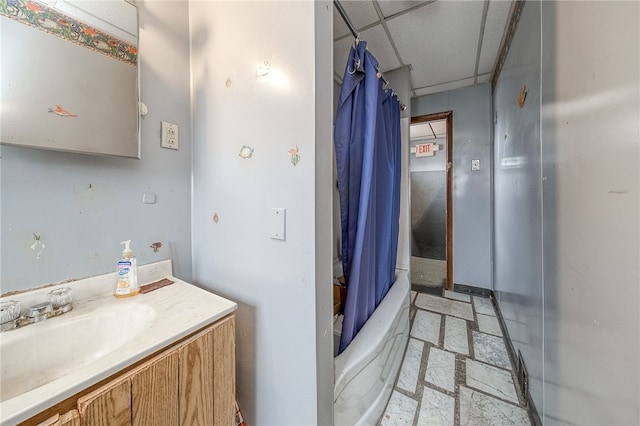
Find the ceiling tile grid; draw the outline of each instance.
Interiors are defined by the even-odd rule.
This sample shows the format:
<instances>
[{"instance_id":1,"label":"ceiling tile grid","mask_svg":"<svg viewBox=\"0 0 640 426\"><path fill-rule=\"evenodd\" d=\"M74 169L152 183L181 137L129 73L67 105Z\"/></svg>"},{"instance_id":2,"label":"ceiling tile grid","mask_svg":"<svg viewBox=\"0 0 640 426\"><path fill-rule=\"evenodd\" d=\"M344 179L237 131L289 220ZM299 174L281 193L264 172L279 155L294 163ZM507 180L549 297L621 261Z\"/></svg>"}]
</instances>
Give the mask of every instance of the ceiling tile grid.
<instances>
[{"instance_id":1,"label":"ceiling tile grid","mask_svg":"<svg viewBox=\"0 0 640 426\"><path fill-rule=\"evenodd\" d=\"M391 0L393 1L378 1L380 8L383 13L384 17L389 17L396 14L400 13L408 9L418 6L422 4L430 3L431 2L421 1Z\"/></svg>"},{"instance_id":2,"label":"ceiling tile grid","mask_svg":"<svg viewBox=\"0 0 640 426\"><path fill-rule=\"evenodd\" d=\"M361 39L367 42L367 49L375 56L379 63L381 71L385 72L391 70L399 68L401 65L382 26L379 25L361 33Z\"/></svg>"},{"instance_id":3,"label":"ceiling tile grid","mask_svg":"<svg viewBox=\"0 0 640 426\"><path fill-rule=\"evenodd\" d=\"M372 0L361 1L340 1L340 3L347 14L351 22L357 30L380 21ZM336 27L334 22L334 39L348 35L351 37L349 29L340 16L335 7L334 8L334 21L339 20L343 26L341 25L338 32L336 32Z\"/></svg>"},{"instance_id":4,"label":"ceiling tile grid","mask_svg":"<svg viewBox=\"0 0 640 426\"><path fill-rule=\"evenodd\" d=\"M512 3L509 1L494 1L489 3L480 58L478 70L479 75L487 73L491 74L495 65L502 38L506 28L507 22L511 13L511 7Z\"/></svg>"},{"instance_id":5,"label":"ceiling tile grid","mask_svg":"<svg viewBox=\"0 0 640 426\"><path fill-rule=\"evenodd\" d=\"M415 88L414 91L416 96L420 96L442 92L452 90L458 89L464 87L473 85L475 80L473 76L468 78L459 80L420 88Z\"/></svg>"},{"instance_id":6,"label":"ceiling tile grid","mask_svg":"<svg viewBox=\"0 0 640 426\"><path fill-rule=\"evenodd\" d=\"M500 45L512 12L513 0L487 0L487 11L482 35L484 0L435 0L423 1L401 0L345 0L340 3L363 40L368 42L368 48L378 60L382 71L386 72L405 65L411 67L411 90L417 96L489 82L494 69ZM354 38L334 6L334 67L336 81L341 82L349 50Z\"/></svg>"},{"instance_id":7,"label":"ceiling tile grid","mask_svg":"<svg viewBox=\"0 0 640 426\"><path fill-rule=\"evenodd\" d=\"M446 120L439 120L437 121L433 121L414 124L411 124L410 129L410 140L418 140L433 139L442 138L446 136Z\"/></svg>"},{"instance_id":8,"label":"ceiling tile grid","mask_svg":"<svg viewBox=\"0 0 640 426\"><path fill-rule=\"evenodd\" d=\"M388 21L388 25L402 59L405 63L409 63L420 73L413 73L413 82L416 88L440 84L473 76L475 68L476 55L481 22L483 4L479 2L445 2L439 1Z\"/></svg>"}]
</instances>

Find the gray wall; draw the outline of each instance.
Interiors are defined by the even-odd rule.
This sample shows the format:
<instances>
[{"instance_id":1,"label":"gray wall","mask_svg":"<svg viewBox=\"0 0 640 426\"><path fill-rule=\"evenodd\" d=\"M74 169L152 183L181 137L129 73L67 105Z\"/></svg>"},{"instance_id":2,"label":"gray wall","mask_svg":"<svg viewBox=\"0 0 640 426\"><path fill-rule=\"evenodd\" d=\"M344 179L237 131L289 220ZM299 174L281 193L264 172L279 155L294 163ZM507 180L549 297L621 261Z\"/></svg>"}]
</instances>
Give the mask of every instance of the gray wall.
<instances>
[{"instance_id":1,"label":"gray wall","mask_svg":"<svg viewBox=\"0 0 640 426\"><path fill-rule=\"evenodd\" d=\"M120 240L130 239L139 265L172 257L176 275L187 280L191 279L190 194L191 160L189 73L188 2L141 1L139 5L140 33L139 41L140 59L141 98L151 111L141 122L141 160L82 155L8 146L1 146L1 208L2 252L1 291L5 292L72 278L80 278L115 271L115 263L121 252ZM180 147L178 151L161 149L159 132L162 119L180 125ZM30 247L33 243L33 232L41 236L45 248L39 259ZM142 204L143 193L156 194L156 204ZM157 254L149 246L158 240L164 244ZM166 56L172 57L171 66L167 66Z\"/></svg>"},{"instance_id":2,"label":"gray wall","mask_svg":"<svg viewBox=\"0 0 640 426\"><path fill-rule=\"evenodd\" d=\"M577 424L640 424L640 287L639 282L640 260L640 175L638 171L640 152L640 2L542 2L542 118L544 298L545 416L551 423L569 420Z\"/></svg>"},{"instance_id":3,"label":"gray wall","mask_svg":"<svg viewBox=\"0 0 640 426\"><path fill-rule=\"evenodd\" d=\"M412 117L453 110L453 249L454 253L453 278L455 283L491 289L492 268L491 245L491 90L490 84L483 84L412 99ZM481 171L471 171L471 159L480 159Z\"/></svg>"},{"instance_id":4,"label":"gray wall","mask_svg":"<svg viewBox=\"0 0 640 426\"><path fill-rule=\"evenodd\" d=\"M532 395L544 424L640 424L640 372L640 301L639 297L640 243L640 177L637 166L640 155L640 82L640 4L636 2L527 2L505 68L496 88L495 103L498 114L495 136L495 260L496 291L513 342L522 349L532 380ZM525 108L515 106L515 94L523 83L530 89Z\"/></svg>"},{"instance_id":5,"label":"gray wall","mask_svg":"<svg viewBox=\"0 0 640 426\"><path fill-rule=\"evenodd\" d=\"M495 261L494 290L514 348L521 351L529 373L530 392L536 406L541 411L543 396L543 340L542 238L541 183L540 99L540 4L535 2L527 2L522 15L506 61L494 92L494 108L498 118L494 129L494 210L495 220L494 257ZM520 109L517 102L519 90L524 83L528 92L525 105Z\"/></svg>"}]
</instances>

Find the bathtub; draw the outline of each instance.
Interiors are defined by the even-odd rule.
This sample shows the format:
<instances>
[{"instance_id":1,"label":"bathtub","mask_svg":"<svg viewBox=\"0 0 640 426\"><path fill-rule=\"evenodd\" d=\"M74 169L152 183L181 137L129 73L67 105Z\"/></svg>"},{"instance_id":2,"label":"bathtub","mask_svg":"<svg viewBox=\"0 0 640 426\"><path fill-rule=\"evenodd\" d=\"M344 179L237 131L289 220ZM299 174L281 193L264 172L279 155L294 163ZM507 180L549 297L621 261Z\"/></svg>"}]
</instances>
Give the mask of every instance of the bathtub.
<instances>
[{"instance_id":1,"label":"bathtub","mask_svg":"<svg viewBox=\"0 0 640 426\"><path fill-rule=\"evenodd\" d=\"M335 383L334 388L334 422L335 426L374 425L380 420L396 380L408 341L409 326L410 287L407 271L398 271L395 282L373 314L349 345L341 354L335 357L334 364Z\"/></svg>"}]
</instances>

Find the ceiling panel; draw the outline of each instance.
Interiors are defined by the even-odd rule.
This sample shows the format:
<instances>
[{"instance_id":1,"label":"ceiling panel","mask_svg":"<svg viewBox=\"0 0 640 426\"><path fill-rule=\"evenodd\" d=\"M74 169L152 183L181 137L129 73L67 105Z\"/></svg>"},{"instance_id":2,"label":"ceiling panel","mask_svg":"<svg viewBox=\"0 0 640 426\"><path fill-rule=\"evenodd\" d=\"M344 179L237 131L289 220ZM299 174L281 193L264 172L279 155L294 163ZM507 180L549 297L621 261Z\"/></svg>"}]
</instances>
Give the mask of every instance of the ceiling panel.
<instances>
[{"instance_id":1,"label":"ceiling panel","mask_svg":"<svg viewBox=\"0 0 640 426\"><path fill-rule=\"evenodd\" d=\"M379 21L379 18L372 1L368 0L345 1L341 0L340 2L352 23L358 31L361 28ZM334 6L334 40L351 33ZM336 21L340 21L344 26L335 24ZM338 28L341 32L336 32Z\"/></svg>"},{"instance_id":2,"label":"ceiling panel","mask_svg":"<svg viewBox=\"0 0 640 426\"><path fill-rule=\"evenodd\" d=\"M478 69L478 74L491 73L495 65L498 52L505 28L511 12L512 5L512 1L500 1L490 0L488 11Z\"/></svg>"},{"instance_id":3,"label":"ceiling panel","mask_svg":"<svg viewBox=\"0 0 640 426\"><path fill-rule=\"evenodd\" d=\"M429 125L429 123L422 123L418 124L412 124L410 127L410 139L425 139L429 137L433 138L433 134Z\"/></svg>"},{"instance_id":4,"label":"ceiling panel","mask_svg":"<svg viewBox=\"0 0 640 426\"><path fill-rule=\"evenodd\" d=\"M399 68L401 64L398 59L388 38L386 33L381 25L378 25L361 33L361 39L367 42L367 49L375 56L379 63L381 71L385 72Z\"/></svg>"},{"instance_id":5,"label":"ceiling panel","mask_svg":"<svg viewBox=\"0 0 640 426\"><path fill-rule=\"evenodd\" d=\"M491 73L486 73L488 74L482 74L477 76L477 83L479 84L489 82L491 78Z\"/></svg>"},{"instance_id":6,"label":"ceiling panel","mask_svg":"<svg viewBox=\"0 0 640 426\"><path fill-rule=\"evenodd\" d=\"M438 137L442 137L442 136L446 135L446 120L440 120L438 121L434 121L430 122L432 128Z\"/></svg>"},{"instance_id":7,"label":"ceiling panel","mask_svg":"<svg viewBox=\"0 0 640 426\"><path fill-rule=\"evenodd\" d=\"M474 85L474 77L469 78L445 83L427 87L419 88L414 89L416 96L420 96L452 90L464 87Z\"/></svg>"},{"instance_id":8,"label":"ceiling panel","mask_svg":"<svg viewBox=\"0 0 640 426\"><path fill-rule=\"evenodd\" d=\"M350 32L347 25L342 18L339 13L336 7L333 7L333 36L334 40L336 40L343 36L348 35Z\"/></svg>"},{"instance_id":9,"label":"ceiling panel","mask_svg":"<svg viewBox=\"0 0 640 426\"><path fill-rule=\"evenodd\" d=\"M421 4L428 3L423 0L418 1L406 0L384 0L382 1L378 1L379 6L385 17L388 17L406 10Z\"/></svg>"},{"instance_id":10,"label":"ceiling panel","mask_svg":"<svg viewBox=\"0 0 640 426\"><path fill-rule=\"evenodd\" d=\"M489 0L481 50L478 54L478 42L485 0L430 0L426 1L410 0L378 0L377 4L383 15L388 34L382 26L372 0L340 0L341 5L358 30L366 26L372 27L360 33L361 39L367 41L369 50L376 56L384 73L406 64L411 66L410 76L414 97L489 82L493 71L502 39L512 12L513 0ZM354 39L334 6L334 67L337 81L341 81L345 69L346 59ZM394 51L393 45L398 49L399 59ZM478 61L478 68L476 77L476 57Z\"/></svg>"},{"instance_id":11,"label":"ceiling panel","mask_svg":"<svg viewBox=\"0 0 640 426\"><path fill-rule=\"evenodd\" d=\"M443 2L439 1L417 9L411 12L387 21L388 28L391 32L403 62L413 65L414 70L421 70L412 74L414 88L437 85L474 76L478 40L481 22L483 3L478 1L468 2Z\"/></svg>"},{"instance_id":12,"label":"ceiling panel","mask_svg":"<svg viewBox=\"0 0 640 426\"><path fill-rule=\"evenodd\" d=\"M414 124L411 124L410 129L410 141L419 140L438 139L446 137L446 120L439 120L437 121L432 121Z\"/></svg>"}]
</instances>

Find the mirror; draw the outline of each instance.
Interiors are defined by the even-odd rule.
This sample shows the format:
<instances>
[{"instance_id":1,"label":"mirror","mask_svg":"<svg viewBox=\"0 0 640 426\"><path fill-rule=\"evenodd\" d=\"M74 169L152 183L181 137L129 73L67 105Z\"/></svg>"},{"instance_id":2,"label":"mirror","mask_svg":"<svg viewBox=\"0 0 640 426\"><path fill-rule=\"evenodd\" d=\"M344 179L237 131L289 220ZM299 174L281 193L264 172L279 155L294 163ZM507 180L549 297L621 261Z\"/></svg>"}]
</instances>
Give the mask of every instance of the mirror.
<instances>
[{"instance_id":1,"label":"mirror","mask_svg":"<svg viewBox=\"0 0 640 426\"><path fill-rule=\"evenodd\" d=\"M4 144L82 153L140 158L138 111L138 22L136 6L124 0L47 0L42 2L23 0L0 0L1 56L1 88L2 116L0 126L0 142Z\"/></svg>"}]
</instances>

